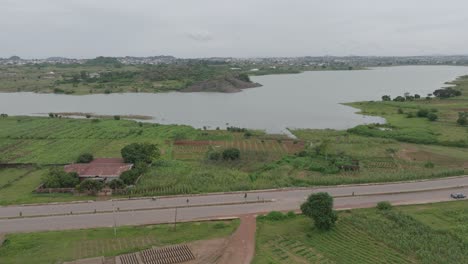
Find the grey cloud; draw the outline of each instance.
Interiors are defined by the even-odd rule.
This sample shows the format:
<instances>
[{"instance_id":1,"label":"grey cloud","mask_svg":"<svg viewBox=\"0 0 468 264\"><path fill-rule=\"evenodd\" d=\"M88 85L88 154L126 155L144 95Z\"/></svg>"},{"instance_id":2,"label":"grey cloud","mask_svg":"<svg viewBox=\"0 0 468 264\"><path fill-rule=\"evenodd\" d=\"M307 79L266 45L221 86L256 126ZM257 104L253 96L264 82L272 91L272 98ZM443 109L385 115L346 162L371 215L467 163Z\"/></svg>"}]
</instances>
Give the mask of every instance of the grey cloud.
<instances>
[{"instance_id":1,"label":"grey cloud","mask_svg":"<svg viewBox=\"0 0 468 264\"><path fill-rule=\"evenodd\" d=\"M142 56L166 54L182 57L229 56L274 56L333 55L415 55L439 53L448 54L468 54L468 41L466 12L468 5L467 0L394 0L390 1L358 0L349 1L339 0L179 0L66 0L0 0L0 57L7 57L16 54L23 57L40 57L57 56L80 57L137 55Z\"/></svg>"}]
</instances>

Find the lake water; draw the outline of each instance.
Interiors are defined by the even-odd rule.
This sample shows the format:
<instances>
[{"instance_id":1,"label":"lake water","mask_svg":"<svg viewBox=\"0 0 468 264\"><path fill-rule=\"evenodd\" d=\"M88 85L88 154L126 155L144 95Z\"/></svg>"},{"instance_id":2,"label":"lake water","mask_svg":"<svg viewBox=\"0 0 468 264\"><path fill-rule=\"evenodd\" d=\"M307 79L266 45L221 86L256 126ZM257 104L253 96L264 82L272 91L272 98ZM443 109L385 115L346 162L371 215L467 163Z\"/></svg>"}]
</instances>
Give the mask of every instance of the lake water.
<instances>
[{"instance_id":1,"label":"lake water","mask_svg":"<svg viewBox=\"0 0 468 264\"><path fill-rule=\"evenodd\" d=\"M250 78L254 81L261 83L262 87L247 89L239 93L232 94L214 93L179 93L175 92L160 94L137 93L75 96L67 95L23 93L0 93L0 113L6 113L10 115L30 115L53 112L89 112L108 115L124 115L128 114L154 116L153 122L168 124L185 124L200 128L206 126L212 129L218 127L225 128L227 124L234 126L265 130L271 133L282 133L287 128L325 128L344 129L365 123L385 122L382 118L357 115L355 109L339 103L367 100L379 100L383 94L402 95L406 92L417 93L424 96L459 76L468 74L468 67L442 66L400 66L398 67L386 67L355 71L328 71L306 72L299 74L260 76Z\"/></svg>"}]
</instances>

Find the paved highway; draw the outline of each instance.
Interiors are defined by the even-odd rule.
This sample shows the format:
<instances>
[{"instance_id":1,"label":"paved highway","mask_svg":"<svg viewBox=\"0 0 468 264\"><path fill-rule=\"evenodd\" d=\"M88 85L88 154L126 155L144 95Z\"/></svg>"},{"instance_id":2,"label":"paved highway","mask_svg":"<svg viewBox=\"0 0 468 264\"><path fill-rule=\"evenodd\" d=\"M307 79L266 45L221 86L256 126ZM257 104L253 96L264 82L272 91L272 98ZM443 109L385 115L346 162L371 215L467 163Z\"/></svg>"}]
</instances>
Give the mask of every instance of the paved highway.
<instances>
[{"instance_id":1,"label":"paved highway","mask_svg":"<svg viewBox=\"0 0 468 264\"><path fill-rule=\"evenodd\" d=\"M373 206L380 201L389 201L395 204L412 204L445 201L451 200L449 194L455 192L462 192L468 195L468 176L416 182L411 182L369 185L358 185L264 191L247 192L247 198L244 193L218 194L176 197L160 198L153 200L152 198L110 201L94 201L77 203L13 206L0 207L0 233L23 232L101 227L110 227L114 225L114 219L117 226L124 225L137 225L173 222L177 207L177 221L187 221L209 219L221 217L233 217L246 214L266 212L274 210L298 210L300 205L310 193L325 191L335 196L335 208L356 208Z\"/></svg>"}]
</instances>

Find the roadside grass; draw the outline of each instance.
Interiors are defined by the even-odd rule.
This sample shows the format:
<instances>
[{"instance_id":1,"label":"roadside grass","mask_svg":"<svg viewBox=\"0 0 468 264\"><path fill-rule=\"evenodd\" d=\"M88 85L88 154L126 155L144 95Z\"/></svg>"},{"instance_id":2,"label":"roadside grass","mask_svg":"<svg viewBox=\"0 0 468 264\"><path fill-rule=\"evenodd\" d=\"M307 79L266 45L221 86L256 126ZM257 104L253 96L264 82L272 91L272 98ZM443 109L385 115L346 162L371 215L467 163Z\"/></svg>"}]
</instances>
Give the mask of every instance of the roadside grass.
<instances>
[{"instance_id":1,"label":"roadside grass","mask_svg":"<svg viewBox=\"0 0 468 264\"><path fill-rule=\"evenodd\" d=\"M173 225L129 226L118 227L116 237L112 228L103 228L45 232L27 233L6 234L4 245L0 247L0 263L59 263L66 261L83 258L102 256L113 256L137 251L156 246L162 246L174 244L185 243L197 240L203 240L224 237L232 234L239 224L239 220L225 221L223 225L216 222L181 223L177 225L177 231L174 231Z\"/></svg>"},{"instance_id":2,"label":"roadside grass","mask_svg":"<svg viewBox=\"0 0 468 264\"><path fill-rule=\"evenodd\" d=\"M465 233L456 233L460 229L466 228L464 221L459 220L468 218L467 201L460 201L447 203L397 207L388 212L383 212L376 209L359 209L340 212L338 221L333 229L329 231L320 231L314 227L312 220L303 216L277 221L262 219L257 220L256 253L253 264L294 263L442 263L466 263L468 259L468 246ZM431 225L435 215L440 216L445 214L447 208L451 208L452 216ZM429 215L420 212L432 212Z\"/></svg>"},{"instance_id":3,"label":"roadside grass","mask_svg":"<svg viewBox=\"0 0 468 264\"><path fill-rule=\"evenodd\" d=\"M20 204L35 203L60 202L79 200L88 200L93 199L96 197L84 196L74 196L70 194L34 194L33 190L40 185L42 176L46 173L47 169L27 168L19 168L15 169L0 169L0 181L3 181L9 178L10 184L0 189L0 205Z\"/></svg>"}]
</instances>

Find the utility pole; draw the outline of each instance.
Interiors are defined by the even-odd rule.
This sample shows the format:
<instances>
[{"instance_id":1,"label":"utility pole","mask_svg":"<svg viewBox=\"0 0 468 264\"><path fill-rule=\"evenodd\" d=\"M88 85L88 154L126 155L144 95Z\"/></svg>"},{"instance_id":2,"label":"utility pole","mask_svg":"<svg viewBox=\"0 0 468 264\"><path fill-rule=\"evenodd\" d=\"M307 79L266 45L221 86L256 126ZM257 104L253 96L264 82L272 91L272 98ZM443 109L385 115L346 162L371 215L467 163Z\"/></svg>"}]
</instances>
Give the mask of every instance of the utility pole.
<instances>
[{"instance_id":1,"label":"utility pole","mask_svg":"<svg viewBox=\"0 0 468 264\"><path fill-rule=\"evenodd\" d=\"M114 202L112 199L112 203L113 211L112 213L113 217L113 221L114 235L116 238L116 225L115 210Z\"/></svg>"},{"instance_id":2,"label":"utility pole","mask_svg":"<svg viewBox=\"0 0 468 264\"><path fill-rule=\"evenodd\" d=\"M175 209L174 224L174 231L176 231L177 217L177 208L178 210L177 206Z\"/></svg>"}]
</instances>

